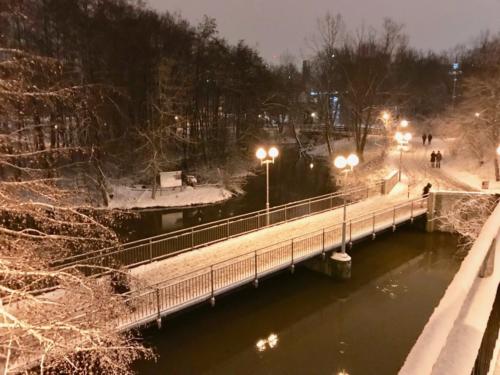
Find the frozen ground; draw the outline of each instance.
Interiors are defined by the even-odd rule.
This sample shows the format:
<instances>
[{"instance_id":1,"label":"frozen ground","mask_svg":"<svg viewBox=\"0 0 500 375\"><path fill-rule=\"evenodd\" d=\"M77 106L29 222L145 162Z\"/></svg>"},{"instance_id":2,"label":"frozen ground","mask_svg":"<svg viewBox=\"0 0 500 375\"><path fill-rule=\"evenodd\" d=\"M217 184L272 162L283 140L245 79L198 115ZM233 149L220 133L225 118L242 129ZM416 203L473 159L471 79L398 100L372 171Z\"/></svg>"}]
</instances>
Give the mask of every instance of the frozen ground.
<instances>
[{"instance_id":1,"label":"frozen ground","mask_svg":"<svg viewBox=\"0 0 500 375\"><path fill-rule=\"evenodd\" d=\"M182 188L170 189L166 189L158 191L154 200L151 197L151 189L139 187L130 187L116 184L113 188L113 197L110 201L109 208L119 208L124 209L139 208L162 207L180 207L214 203L226 200L232 197L232 193L225 189L217 186L209 185L202 185L194 187L186 186Z\"/></svg>"}]
</instances>

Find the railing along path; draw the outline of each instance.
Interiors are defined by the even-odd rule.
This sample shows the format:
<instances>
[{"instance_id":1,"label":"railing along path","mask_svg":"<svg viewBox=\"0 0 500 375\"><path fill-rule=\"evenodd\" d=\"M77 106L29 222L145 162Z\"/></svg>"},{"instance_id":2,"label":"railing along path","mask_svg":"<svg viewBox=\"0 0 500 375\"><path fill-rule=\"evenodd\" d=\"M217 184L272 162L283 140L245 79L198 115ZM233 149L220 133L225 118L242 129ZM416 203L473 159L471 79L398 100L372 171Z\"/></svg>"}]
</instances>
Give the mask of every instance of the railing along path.
<instances>
[{"instance_id":1,"label":"railing along path","mask_svg":"<svg viewBox=\"0 0 500 375\"><path fill-rule=\"evenodd\" d=\"M93 251L61 259L52 263L52 267L56 269L81 264L108 267L125 266L129 268L179 254L268 227L328 211L336 209L342 206L343 200L348 198L351 204L366 198L382 194L383 181L365 187L351 190L332 193L308 199L277 206L267 210L261 210L224 219L144 239L131 242L118 246Z\"/></svg>"},{"instance_id":2,"label":"railing along path","mask_svg":"<svg viewBox=\"0 0 500 375\"><path fill-rule=\"evenodd\" d=\"M288 268L294 269L295 264L326 252L340 246L342 241L343 222L335 224L310 233L226 260L173 279L164 281L142 289L131 292L126 295L127 303L131 308L129 315L120 320L118 327L123 330L138 326L204 301L209 300L214 304L217 295L251 282L257 286L260 278L275 272ZM397 224L410 220L427 212L427 199L419 198L384 209L377 210L365 215L349 219L346 226L346 241L351 242L370 235L375 237L376 232L392 227L394 231Z\"/></svg>"}]
</instances>

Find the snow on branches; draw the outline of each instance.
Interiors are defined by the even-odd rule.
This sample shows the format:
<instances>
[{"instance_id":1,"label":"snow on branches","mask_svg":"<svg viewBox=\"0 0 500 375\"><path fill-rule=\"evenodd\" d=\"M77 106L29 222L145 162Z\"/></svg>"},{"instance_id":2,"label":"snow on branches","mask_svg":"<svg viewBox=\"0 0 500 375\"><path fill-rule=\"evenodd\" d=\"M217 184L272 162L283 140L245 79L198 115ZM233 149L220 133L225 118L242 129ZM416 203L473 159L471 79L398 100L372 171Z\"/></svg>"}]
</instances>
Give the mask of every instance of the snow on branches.
<instances>
[{"instance_id":1,"label":"snow on branches","mask_svg":"<svg viewBox=\"0 0 500 375\"><path fill-rule=\"evenodd\" d=\"M91 278L82 273L81 268L70 267L55 270L50 267L51 262L60 258L119 244L117 236L111 228L117 215L87 205L83 188L75 183L75 170L95 165L99 169L97 139L98 124L97 103L103 99L102 87L74 86L63 79L61 62L20 51L2 49L0 53L0 315L0 369L5 374L34 366L37 373L96 373L123 374L129 372L129 366L137 357L151 354L132 335L116 332L116 320L131 309L107 278Z\"/></svg>"},{"instance_id":2,"label":"snow on branches","mask_svg":"<svg viewBox=\"0 0 500 375\"><path fill-rule=\"evenodd\" d=\"M499 199L489 195L483 195L469 194L454 202L444 216L439 218L442 224L450 228L461 236L465 247L472 245L479 235L484 224L495 208L499 201Z\"/></svg>"}]
</instances>

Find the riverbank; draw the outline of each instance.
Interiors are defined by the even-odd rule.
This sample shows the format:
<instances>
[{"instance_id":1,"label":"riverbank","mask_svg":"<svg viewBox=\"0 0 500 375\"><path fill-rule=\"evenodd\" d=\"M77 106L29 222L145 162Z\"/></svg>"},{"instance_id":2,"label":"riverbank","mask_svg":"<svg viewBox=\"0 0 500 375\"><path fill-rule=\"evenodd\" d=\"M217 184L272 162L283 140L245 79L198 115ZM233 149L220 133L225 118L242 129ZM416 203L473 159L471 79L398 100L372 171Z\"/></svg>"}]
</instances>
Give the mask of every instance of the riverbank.
<instances>
[{"instance_id":1,"label":"riverbank","mask_svg":"<svg viewBox=\"0 0 500 375\"><path fill-rule=\"evenodd\" d=\"M109 203L109 208L129 209L138 208L153 208L160 207L169 208L211 204L221 202L231 198L235 195L225 188L215 185L200 185L195 187L185 186L181 188L171 189L164 189L156 193L155 199L152 198L152 193L151 188L144 188L141 186L134 186L114 185L112 188L113 193Z\"/></svg>"}]
</instances>

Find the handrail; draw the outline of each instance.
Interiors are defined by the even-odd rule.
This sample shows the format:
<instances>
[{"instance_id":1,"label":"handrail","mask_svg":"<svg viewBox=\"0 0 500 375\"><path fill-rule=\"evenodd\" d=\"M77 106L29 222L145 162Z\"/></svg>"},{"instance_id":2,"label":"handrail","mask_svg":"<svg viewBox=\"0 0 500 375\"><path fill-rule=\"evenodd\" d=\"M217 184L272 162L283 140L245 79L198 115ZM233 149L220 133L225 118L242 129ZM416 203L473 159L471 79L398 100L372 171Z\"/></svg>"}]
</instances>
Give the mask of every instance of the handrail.
<instances>
[{"instance_id":1,"label":"handrail","mask_svg":"<svg viewBox=\"0 0 500 375\"><path fill-rule=\"evenodd\" d=\"M331 225L285 240L274 243L270 245L235 256L203 267L179 276L152 284L140 289L141 290L154 289L162 285L169 284L172 282L177 280L182 281L188 276L198 274L202 272L233 260L245 258L255 253L261 254L271 250L281 245L290 243L296 240L310 238L325 231L342 226L343 220ZM413 206L415 203L426 202L428 198L414 198L401 203L396 204L384 209L377 209L361 215L347 219L351 223L355 223L363 220L368 217L372 217L380 213L387 213L392 212L396 209L408 206ZM131 291L124 294L126 296L140 291Z\"/></svg>"},{"instance_id":2,"label":"handrail","mask_svg":"<svg viewBox=\"0 0 500 375\"><path fill-rule=\"evenodd\" d=\"M500 279L500 203L485 223L478 237L475 241L433 313L406 359L398 375L418 375L422 374L437 375L466 375L484 373L473 371L480 351L482 339L486 329L486 324L494 302ZM485 268L490 268L488 272L484 272Z\"/></svg>"},{"instance_id":3,"label":"handrail","mask_svg":"<svg viewBox=\"0 0 500 375\"><path fill-rule=\"evenodd\" d=\"M161 242L179 238L190 235L191 240L189 245L171 252L172 255L176 254L240 235L256 230L310 215L334 209L340 206L333 206L333 199L366 191L368 196L371 191L382 192L383 180L364 187L331 193L298 201L296 201L273 207L268 211L264 209L224 219L202 224L147 238L119 245L75 255L57 260L51 263L53 267L58 267L78 264L84 261L105 257L142 246L152 246ZM216 233L217 238L199 242L194 239L194 235L211 230L217 230L222 226L227 226L227 234ZM284 213L285 218L279 218L273 223L260 223L260 218L264 215L275 218L275 214ZM239 224L245 226L250 220L257 220L256 228L234 228L236 233L230 234L230 227ZM287 218L287 212L302 207L308 207L308 212L295 217ZM326 200L330 200L330 205L328 208L311 212L311 206L315 203L322 202ZM149 260L157 257L151 256ZM183 237L182 241L187 241Z\"/></svg>"}]
</instances>

